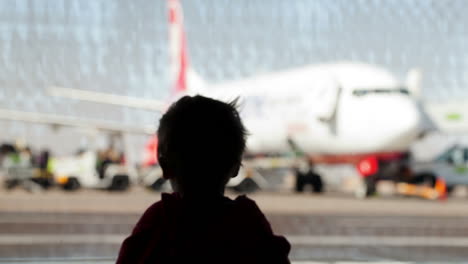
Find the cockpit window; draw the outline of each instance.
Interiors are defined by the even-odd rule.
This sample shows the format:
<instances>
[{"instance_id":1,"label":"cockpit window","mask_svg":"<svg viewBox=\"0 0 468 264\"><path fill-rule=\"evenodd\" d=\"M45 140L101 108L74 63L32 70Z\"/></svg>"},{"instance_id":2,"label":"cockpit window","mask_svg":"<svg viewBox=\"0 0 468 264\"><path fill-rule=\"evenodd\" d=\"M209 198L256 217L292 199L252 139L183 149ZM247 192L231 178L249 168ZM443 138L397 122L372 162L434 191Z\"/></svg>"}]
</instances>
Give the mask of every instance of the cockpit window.
<instances>
[{"instance_id":1,"label":"cockpit window","mask_svg":"<svg viewBox=\"0 0 468 264\"><path fill-rule=\"evenodd\" d=\"M375 89L357 89L353 91L353 95L358 96L363 96L371 94L402 94L409 95L409 93L408 89L404 88L393 89L377 88Z\"/></svg>"}]
</instances>

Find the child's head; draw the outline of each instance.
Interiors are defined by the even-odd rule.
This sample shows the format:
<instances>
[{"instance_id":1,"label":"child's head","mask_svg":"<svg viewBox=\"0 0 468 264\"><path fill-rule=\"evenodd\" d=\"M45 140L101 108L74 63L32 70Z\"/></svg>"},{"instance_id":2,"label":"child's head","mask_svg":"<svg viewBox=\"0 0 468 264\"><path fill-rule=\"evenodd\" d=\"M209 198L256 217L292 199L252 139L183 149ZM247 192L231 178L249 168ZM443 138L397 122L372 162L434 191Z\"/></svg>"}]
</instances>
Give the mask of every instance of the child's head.
<instances>
[{"instance_id":1,"label":"child's head","mask_svg":"<svg viewBox=\"0 0 468 264\"><path fill-rule=\"evenodd\" d=\"M183 194L201 194L206 195L223 193L225 186L230 178L236 176L240 166L246 140L246 131L236 108L237 100L227 103L197 95L193 97L186 96L175 102L161 118L157 134L159 143L158 148L158 159L163 171L165 178L170 179L174 190Z\"/></svg>"}]
</instances>

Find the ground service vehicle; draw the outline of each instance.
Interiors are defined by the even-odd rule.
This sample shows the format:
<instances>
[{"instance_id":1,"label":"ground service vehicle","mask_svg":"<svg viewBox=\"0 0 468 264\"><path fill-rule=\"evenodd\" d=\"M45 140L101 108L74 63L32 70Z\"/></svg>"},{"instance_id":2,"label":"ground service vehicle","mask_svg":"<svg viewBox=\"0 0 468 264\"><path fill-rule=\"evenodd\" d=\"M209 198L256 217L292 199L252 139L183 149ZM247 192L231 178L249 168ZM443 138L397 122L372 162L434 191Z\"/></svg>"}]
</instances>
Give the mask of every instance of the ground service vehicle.
<instances>
[{"instance_id":1,"label":"ground service vehicle","mask_svg":"<svg viewBox=\"0 0 468 264\"><path fill-rule=\"evenodd\" d=\"M136 172L130 168L122 164L112 163L107 164L100 174L96 167L98 161L97 158L97 153L90 151L85 151L75 156L59 158L55 158L51 160L51 170L55 177L56 183L66 190L76 190L82 187L87 188L107 189L108 190L123 191L128 189L132 183L136 182Z\"/></svg>"},{"instance_id":2,"label":"ground service vehicle","mask_svg":"<svg viewBox=\"0 0 468 264\"><path fill-rule=\"evenodd\" d=\"M430 177L443 179L447 185L447 189L449 192L454 189L457 185L463 185L468 186L468 146L454 145L441 154L431 162L417 163L415 162L411 163L411 169L415 175L424 176L430 179Z\"/></svg>"}]
</instances>

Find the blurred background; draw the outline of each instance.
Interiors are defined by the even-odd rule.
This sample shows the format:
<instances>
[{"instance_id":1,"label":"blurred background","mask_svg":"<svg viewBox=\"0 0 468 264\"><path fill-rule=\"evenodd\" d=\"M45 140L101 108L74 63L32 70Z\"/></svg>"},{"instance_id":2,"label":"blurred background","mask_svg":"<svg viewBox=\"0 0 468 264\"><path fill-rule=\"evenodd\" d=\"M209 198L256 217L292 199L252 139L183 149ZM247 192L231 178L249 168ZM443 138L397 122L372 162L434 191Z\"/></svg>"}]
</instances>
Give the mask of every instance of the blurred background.
<instances>
[{"instance_id":1,"label":"blurred background","mask_svg":"<svg viewBox=\"0 0 468 264\"><path fill-rule=\"evenodd\" d=\"M345 62L367 63L386 70L403 84L413 68L421 72L421 95L417 100L424 104L455 105L465 108L468 97L468 31L467 2L463 0L438 1L319 0L311 1L249 0L182 0L189 63L205 81L214 85L314 64ZM47 90L52 87L61 87L163 101L171 96L172 83L169 65L170 59L167 1L81 0L0 0L0 109L32 113L55 114L116 124L126 127L144 127L156 131L160 113L126 106L101 104L52 96ZM354 162L350 165L317 165L321 176L330 174L331 182L348 187L329 187L333 192L324 197L305 194L292 195L298 167L296 161L289 161L289 170L262 173L261 178L234 190L248 192L272 185L254 194L271 217L276 231L292 235L293 247L291 258L295 260L364 260L462 261L467 255L462 220L466 218L466 191L459 188L460 195L444 203L431 197L435 183L423 190L403 189L381 187L384 193L399 193L396 198L384 194L370 200L360 200L351 195L362 184L369 193L369 183L362 180ZM141 171L141 165L151 147L149 133L103 132L60 125L42 124L0 118L0 140L6 150L12 145L38 154L46 150L50 156L59 157L77 154L78 150L116 148L118 153L95 154L112 156L112 163L121 163L122 159L129 168L116 166L113 175L134 174L137 182L158 192L132 188L129 192L119 193L84 190L68 193L52 188L36 193L37 188L24 183L31 171L15 170L4 173L4 178L11 180L0 193L0 214L5 216L0 224L2 255L9 261L20 258L43 259L57 258L72 259L86 257L106 261L115 257L120 241L146 206L159 198L159 192L170 187L159 181L160 169ZM436 162L447 162L450 171L467 171L468 149L461 146L461 160L451 157L450 146L468 144L467 134L461 130L454 133L437 130L415 141L409 148L433 177L451 180L435 172L443 171ZM78 239L82 243L54 246L54 242L82 229L107 235L112 243L107 245L96 237ZM91 210L96 213L90 226L76 219L90 219L84 198L109 201ZM385 235L399 235L398 239L372 246L374 239L359 245L363 234L377 240L382 231ZM328 210L343 201L350 202L349 210L332 212ZM419 166L412 163L399 163L398 174ZM62 235L45 242L37 230ZM437 242L425 244L408 240L411 235ZM318 242L327 234L344 243ZM458 113L444 112L447 118L464 120L464 116ZM354 226L363 217L369 222L387 224ZM462 175L450 188L468 184ZM63 183L65 172L55 176L54 182ZM283 212L291 204L296 204L297 212ZM305 239L297 235L309 231L314 237ZM43 219L43 224L27 222L30 218ZM29 204L34 199L43 199L40 206ZM314 207L314 198L328 206ZM332 223L329 227L313 229L325 222ZM37 166L45 170L49 165L36 161ZM107 178L102 170L92 177ZM66 224L71 215L76 226ZM380 212L385 205L392 209ZM337 232L332 224L343 228ZM395 109L395 115L405 115ZM284 200L284 208L277 201Z\"/></svg>"}]
</instances>

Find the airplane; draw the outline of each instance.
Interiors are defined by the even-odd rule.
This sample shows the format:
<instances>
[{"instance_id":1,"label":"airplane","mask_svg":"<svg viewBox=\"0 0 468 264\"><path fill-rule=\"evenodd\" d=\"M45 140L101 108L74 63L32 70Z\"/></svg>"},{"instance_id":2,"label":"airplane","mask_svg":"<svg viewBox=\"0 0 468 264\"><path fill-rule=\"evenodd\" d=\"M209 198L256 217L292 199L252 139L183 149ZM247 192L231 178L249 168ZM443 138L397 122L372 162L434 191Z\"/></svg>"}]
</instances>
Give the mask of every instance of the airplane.
<instances>
[{"instance_id":1,"label":"airplane","mask_svg":"<svg viewBox=\"0 0 468 264\"><path fill-rule=\"evenodd\" d=\"M247 144L249 155L283 153L290 149L291 142L318 162L363 163L357 166L364 175L369 168L368 157L393 157L407 150L409 145L421 135L421 114L415 98L418 93L418 72L410 72L408 85L398 80L393 74L378 66L352 62L343 62L319 64L252 77L246 79L218 84L209 84L200 77L189 64L186 38L184 28L182 9L178 0L168 0L169 17L170 65L170 74L173 85L172 96L165 101L122 96L76 89L50 87L48 91L51 95L100 103L111 104L162 112L174 101L184 95L193 95L198 94L226 101L239 97L241 101L241 115L250 134ZM153 138L148 149L154 151L158 140ZM154 152L147 157L154 157Z\"/></svg>"}]
</instances>

